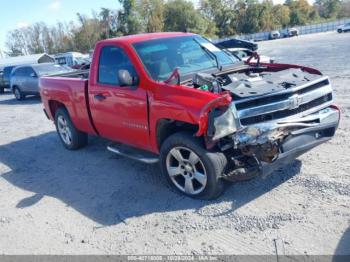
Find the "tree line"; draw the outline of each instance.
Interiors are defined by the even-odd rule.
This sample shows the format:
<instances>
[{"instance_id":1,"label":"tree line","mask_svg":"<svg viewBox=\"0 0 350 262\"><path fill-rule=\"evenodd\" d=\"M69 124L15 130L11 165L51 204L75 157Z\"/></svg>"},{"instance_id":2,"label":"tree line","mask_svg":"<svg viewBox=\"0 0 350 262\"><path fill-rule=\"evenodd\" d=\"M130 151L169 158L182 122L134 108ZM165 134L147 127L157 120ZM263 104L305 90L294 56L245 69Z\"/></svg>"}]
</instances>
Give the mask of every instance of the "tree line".
<instances>
[{"instance_id":1,"label":"tree line","mask_svg":"<svg viewBox=\"0 0 350 262\"><path fill-rule=\"evenodd\" d=\"M45 52L51 54L70 51L89 52L98 40L114 37L145 32L178 31L188 31L204 35L211 38L232 36L236 34L243 34L301 25L318 22L350 17L350 0L316 0L312 6L305 0L286 0L284 4L273 4L272 0L200 0L196 7L191 1L185 0L118 0L120 4L120 9L113 9L101 8L98 12L94 11L91 15L78 13L76 22L64 23L60 22L50 27L42 21L23 28L19 28L8 32L6 43L7 55L12 56L25 55Z\"/></svg>"}]
</instances>

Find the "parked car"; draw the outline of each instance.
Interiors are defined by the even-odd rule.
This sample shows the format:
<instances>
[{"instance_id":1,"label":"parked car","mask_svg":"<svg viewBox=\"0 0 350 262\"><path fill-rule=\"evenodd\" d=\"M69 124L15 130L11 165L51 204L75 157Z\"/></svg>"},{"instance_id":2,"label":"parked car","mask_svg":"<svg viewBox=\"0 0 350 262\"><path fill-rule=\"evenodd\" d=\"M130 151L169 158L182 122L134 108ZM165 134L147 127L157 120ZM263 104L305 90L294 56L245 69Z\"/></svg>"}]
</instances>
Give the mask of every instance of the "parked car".
<instances>
[{"instance_id":1,"label":"parked car","mask_svg":"<svg viewBox=\"0 0 350 262\"><path fill-rule=\"evenodd\" d=\"M258 44L250 41L238 39L228 39L230 40L226 40L220 41L215 43L216 46L221 49L238 48L245 48L250 50L255 51L258 49Z\"/></svg>"},{"instance_id":2,"label":"parked car","mask_svg":"<svg viewBox=\"0 0 350 262\"><path fill-rule=\"evenodd\" d=\"M350 22L349 22L345 24L340 26L337 28L337 32L340 33L350 31Z\"/></svg>"},{"instance_id":3,"label":"parked car","mask_svg":"<svg viewBox=\"0 0 350 262\"><path fill-rule=\"evenodd\" d=\"M10 87L10 76L12 71L15 66L7 66L3 68L2 78L1 76L0 79L0 93L3 93L4 91L4 89L9 89Z\"/></svg>"},{"instance_id":4,"label":"parked car","mask_svg":"<svg viewBox=\"0 0 350 262\"><path fill-rule=\"evenodd\" d=\"M228 48L227 51L240 59L245 62L254 54L254 51L244 48ZM259 55L260 60L259 61L259 62L264 63L273 63L274 61L273 59L267 56L261 55ZM252 63L256 63L257 61L257 59L253 58L249 61Z\"/></svg>"},{"instance_id":5,"label":"parked car","mask_svg":"<svg viewBox=\"0 0 350 262\"><path fill-rule=\"evenodd\" d=\"M298 36L299 34L299 30L296 28L288 28L287 32L288 36L289 37Z\"/></svg>"},{"instance_id":6,"label":"parked car","mask_svg":"<svg viewBox=\"0 0 350 262\"><path fill-rule=\"evenodd\" d=\"M4 93L4 88L2 87L3 77L3 71L4 70L0 69L0 94L3 93Z\"/></svg>"},{"instance_id":7,"label":"parked car","mask_svg":"<svg viewBox=\"0 0 350 262\"><path fill-rule=\"evenodd\" d=\"M10 82L11 90L17 100L21 100L25 99L26 95L39 95L39 78L43 76L52 75L56 75L64 73L69 73L75 71L68 67L62 66L52 63L40 63L42 64L37 64L20 66L16 67L12 70Z\"/></svg>"},{"instance_id":8,"label":"parked car","mask_svg":"<svg viewBox=\"0 0 350 262\"><path fill-rule=\"evenodd\" d=\"M269 37L270 40L279 39L281 36L280 32L276 30L272 31L271 30Z\"/></svg>"},{"instance_id":9,"label":"parked car","mask_svg":"<svg viewBox=\"0 0 350 262\"><path fill-rule=\"evenodd\" d=\"M163 176L173 188L188 196L203 199L214 199L223 191L225 180L234 181L251 178L260 174L267 175L314 147L331 139L337 129L340 115L339 110L334 104L330 79L315 69L303 66L273 63L262 66L248 65L221 50L201 36L188 33L156 33L129 36L100 41L96 46L90 71L40 78L40 91L46 115L55 123L58 135L63 145L71 151L86 146L89 134L115 141L106 148L111 152L147 163L159 163Z\"/></svg>"}]
</instances>

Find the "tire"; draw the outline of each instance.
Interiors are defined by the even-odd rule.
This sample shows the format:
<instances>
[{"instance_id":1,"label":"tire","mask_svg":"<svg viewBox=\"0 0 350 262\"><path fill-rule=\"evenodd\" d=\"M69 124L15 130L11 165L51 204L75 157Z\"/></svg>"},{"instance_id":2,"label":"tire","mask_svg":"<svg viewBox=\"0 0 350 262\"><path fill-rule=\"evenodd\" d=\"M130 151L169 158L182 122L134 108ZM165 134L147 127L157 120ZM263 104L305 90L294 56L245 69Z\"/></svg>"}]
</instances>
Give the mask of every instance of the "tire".
<instances>
[{"instance_id":1,"label":"tire","mask_svg":"<svg viewBox=\"0 0 350 262\"><path fill-rule=\"evenodd\" d=\"M18 101L24 100L25 99L25 95L23 93L20 89L19 87L14 87L13 89L13 93L15 97Z\"/></svg>"},{"instance_id":2,"label":"tire","mask_svg":"<svg viewBox=\"0 0 350 262\"><path fill-rule=\"evenodd\" d=\"M181 193L193 198L209 200L217 198L224 190L224 185L225 181L221 178L227 163L227 160L224 154L220 152L210 151L206 150L200 139L196 138L185 132L180 132L172 135L165 140L160 149L160 161L162 176L172 188Z\"/></svg>"},{"instance_id":3,"label":"tire","mask_svg":"<svg viewBox=\"0 0 350 262\"><path fill-rule=\"evenodd\" d=\"M2 94L6 91L4 91L4 87L0 87L0 94Z\"/></svg>"},{"instance_id":4,"label":"tire","mask_svg":"<svg viewBox=\"0 0 350 262\"><path fill-rule=\"evenodd\" d=\"M58 108L55 114L55 124L58 135L61 141L65 147L69 150L76 150L81 148L87 145L88 141L88 136L86 133L82 132L77 129L76 128L72 122L70 117L66 109L64 108Z\"/></svg>"},{"instance_id":5,"label":"tire","mask_svg":"<svg viewBox=\"0 0 350 262\"><path fill-rule=\"evenodd\" d=\"M342 33L344 31L342 29L338 29L337 31L338 33Z\"/></svg>"}]
</instances>

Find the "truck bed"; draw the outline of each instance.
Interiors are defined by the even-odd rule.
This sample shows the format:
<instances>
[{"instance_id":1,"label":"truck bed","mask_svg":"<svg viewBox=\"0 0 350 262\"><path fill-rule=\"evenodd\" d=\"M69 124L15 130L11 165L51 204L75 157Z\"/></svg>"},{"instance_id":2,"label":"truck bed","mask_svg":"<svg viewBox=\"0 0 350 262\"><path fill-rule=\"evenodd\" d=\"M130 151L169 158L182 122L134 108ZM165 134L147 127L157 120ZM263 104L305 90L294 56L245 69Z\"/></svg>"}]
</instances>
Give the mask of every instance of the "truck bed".
<instances>
[{"instance_id":1,"label":"truck bed","mask_svg":"<svg viewBox=\"0 0 350 262\"><path fill-rule=\"evenodd\" d=\"M41 77L39 83L42 100L45 105L45 108L51 109L46 112L50 119L54 120L54 111L55 103L64 104L75 126L80 130L90 134L96 134L95 130L92 123L89 107L88 82L89 70L86 71L80 71L51 76Z\"/></svg>"}]
</instances>

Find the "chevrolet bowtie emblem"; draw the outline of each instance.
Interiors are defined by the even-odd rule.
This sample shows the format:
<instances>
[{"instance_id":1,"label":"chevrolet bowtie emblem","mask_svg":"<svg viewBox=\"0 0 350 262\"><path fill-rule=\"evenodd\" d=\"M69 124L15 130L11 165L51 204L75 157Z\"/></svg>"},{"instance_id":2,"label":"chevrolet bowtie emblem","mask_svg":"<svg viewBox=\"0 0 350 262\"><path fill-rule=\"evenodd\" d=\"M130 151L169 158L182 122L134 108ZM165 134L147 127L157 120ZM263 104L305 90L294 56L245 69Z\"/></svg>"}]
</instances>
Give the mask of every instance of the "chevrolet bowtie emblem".
<instances>
[{"instance_id":1,"label":"chevrolet bowtie emblem","mask_svg":"<svg viewBox=\"0 0 350 262\"><path fill-rule=\"evenodd\" d=\"M298 95L294 95L290 97L289 100L289 109L294 109L299 108L299 107L302 102L302 98Z\"/></svg>"}]
</instances>

